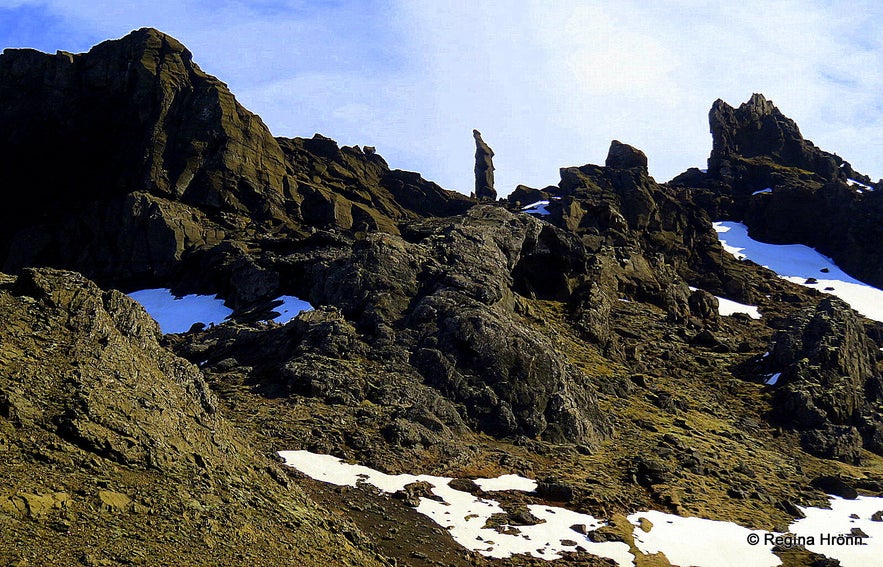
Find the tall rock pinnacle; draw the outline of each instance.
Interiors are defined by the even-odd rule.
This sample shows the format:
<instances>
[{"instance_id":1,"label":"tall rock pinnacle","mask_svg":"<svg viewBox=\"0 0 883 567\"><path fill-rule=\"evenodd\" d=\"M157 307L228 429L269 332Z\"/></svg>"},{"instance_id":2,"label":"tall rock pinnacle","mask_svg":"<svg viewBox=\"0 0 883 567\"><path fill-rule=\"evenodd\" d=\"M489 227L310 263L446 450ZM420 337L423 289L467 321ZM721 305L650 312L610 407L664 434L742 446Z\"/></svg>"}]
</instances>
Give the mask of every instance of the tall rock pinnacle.
<instances>
[{"instance_id":1,"label":"tall rock pinnacle","mask_svg":"<svg viewBox=\"0 0 883 567\"><path fill-rule=\"evenodd\" d=\"M492 159L494 155L493 151L483 140L479 131L474 129L473 134L476 143L475 166L475 195L477 199L495 201L497 198L497 193L494 188L494 168Z\"/></svg>"}]
</instances>

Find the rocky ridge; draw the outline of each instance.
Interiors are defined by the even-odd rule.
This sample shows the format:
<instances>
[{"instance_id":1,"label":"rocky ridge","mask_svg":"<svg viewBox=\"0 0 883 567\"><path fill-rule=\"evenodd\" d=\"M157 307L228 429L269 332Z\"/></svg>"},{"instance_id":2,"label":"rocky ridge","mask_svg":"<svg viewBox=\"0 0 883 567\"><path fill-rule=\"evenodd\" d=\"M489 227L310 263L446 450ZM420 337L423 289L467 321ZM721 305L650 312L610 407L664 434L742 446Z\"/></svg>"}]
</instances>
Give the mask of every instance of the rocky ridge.
<instances>
[{"instance_id":1,"label":"rocky ridge","mask_svg":"<svg viewBox=\"0 0 883 567\"><path fill-rule=\"evenodd\" d=\"M759 94L737 110L716 102L710 114L714 144L708 172L690 171L663 185L649 176L644 152L614 140L604 164L562 168L559 184L538 190L521 186L504 201L478 203L407 172L392 170L372 148L342 147L326 137L275 139L216 79L201 72L181 44L156 30L142 30L79 55L7 50L0 58L0 156L14 186L29 187L3 218L4 269L0 297L7 319L0 328L2 443L17 457L1 470L11 487L0 520L14 526L1 547L12 561L26 557L39 545L81 563L138 559L124 554L120 543L94 558L85 545L146 529L153 556L171 558L181 537L210 537L209 550L182 559L193 564L264 554L305 563L481 564L408 513L407 506L357 491L331 491L280 469L271 458L275 450L303 448L356 460L389 472L425 472L466 478L516 472L537 478L548 491L515 499L566 500L570 506L611 520L610 537L631 541L625 512L647 507L734 521L762 530L785 524L799 505L824 503L825 478L879 495L881 488L881 326L856 316L848 307L723 252L710 221L744 215L755 235L773 202L800 208L824 198L876 220L872 191L857 193L846 180L871 182L801 138L797 127ZM77 273L28 266L76 269L108 289L168 285L182 292L219 292L236 311L232 322L164 337L140 309L117 291L104 291ZM297 295L317 307L284 325L255 322L277 294ZM719 316L716 295L759 306L763 319ZM51 540L55 518L75 533L93 526L94 539ZM35 147L58 147L53 168L35 168ZM521 205L547 199L549 214L538 219L520 212ZM169 540L168 527L184 514L185 535ZM192 506L196 494L216 495L223 504ZM794 216L793 235L816 217ZM795 565L810 559L800 550L785 553ZM874 252L860 247L855 254L872 267ZM34 470L55 482L38 486L29 479ZM775 185L772 194L751 194L767 181ZM28 514L30 500L52 513ZM360 529L335 518L344 509ZM569 559L594 563L579 552ZM100 515L108 507L126 514Z\"/></svg>"}]
</instances>

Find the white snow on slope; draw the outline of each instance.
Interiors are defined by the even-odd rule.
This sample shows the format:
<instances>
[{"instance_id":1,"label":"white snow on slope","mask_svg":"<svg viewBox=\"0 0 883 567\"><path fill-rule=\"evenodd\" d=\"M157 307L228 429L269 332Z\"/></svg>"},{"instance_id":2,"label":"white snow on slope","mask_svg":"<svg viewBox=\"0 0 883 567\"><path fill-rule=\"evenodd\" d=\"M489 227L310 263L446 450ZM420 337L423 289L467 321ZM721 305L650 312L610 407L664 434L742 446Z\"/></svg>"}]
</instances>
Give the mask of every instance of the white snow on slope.
<instances>
[{"instance_id":1,"label":"white snow on slope","mask_svg":"<svg viewBox=\"0 0 883 567\"><path fill-rule=\"evenodd\" d=\"M543 216L551 214L546 208L549 204L549 200L541 200L523 207L522 207L521 211L525 213L531 214L535 214Z\"/></svg>"},{"instance_id":2,"label":"white snow on slope","mask_svg":"<svg viewBox=\"0 0 883 567\"><path fill-rule=\"evenodd\" d=\"M814 508L801 508L806 517L793 523L789 528L795 535L814 536L815 540L814 545L806 545L807 550L839 559L841 567L864 567L881 564L883 556L883 522L870 520L872 516L883 509L883 498L859 496L856 500L847 500L833 495L830 509ZM836 543L833 539L823 543L820 535L852 535L852 530L857 528L870 538L863 540L864 545ZM852 519L852 515L859 516Z\"/></svg>"},{"instance_id":3,"label":"white snow on slope","mask_svg":"<svg viewBox=\"0 0 883 567\"><path fill-rule=\"evenodd\" d=\"M637 548L645 554L663 553L672 565L704 567L774 567L780 565L781 561L771 550L771 546L749 544L747 539L752 530L732 523L693 517L682 517L657 511L634 513L627 518L636 528L633 533ZM648 533L639 527L641 517L651 522L652 526Z\"/></svg>"},{"instance_id":4,"label":"white snow on slope","mask_svg":"<svg viewBox=\"0 0 883 567\"><path fill-rule=\"evenodd\" d=\"M868 185L853 179L848 179L847 184L854 187L861 187L863 190L874 191L874 188Z\"/></svg>"},{"instance_id":5,"label":"white snow on slope","mask_svg":"<svg viewBox=\"0 0 883 567\"><path fill-rule=\"evenodd\" d=\"M714 227L725 250L740 259L747 258L770 269L789 281L817 289L823 292L838 296L849 304L858 312L871 319L883 322L883 291L855 279L845 273L836 266L831 259L804 245L776 245L759 242L749 238L746 225L734 222L715 222Z\"/></svg>"},{"instance_id":6,"label":"white snow on slope","mask_svg":"<svg viewBox=\"0 0 883 567\"><path fill-rule=\"evenodd\" d=\"M189 330L194 323L201 322L207 325L220 323L234 311L224 306L224 301L216 296L202 295L188 295L181 297L174 296L170 289L160 288L158 289L147 289L133 292L127 295L143 306L150 316L157 321L163 333L183 333Z\"/></svg>"},{"instance_id":7,"label":"white snow on slope","mask_svg":"<svg viewBox=\"0 0 883 567\"><path fill-rule=\"evenodd\" d=\"M593 555L612 558L620 567L633 566L636 559L624 542L593 543L587 536L573 530L571 526L582 525L590 532L606 524L590 516L555 506L529 505L530 512L544 522L531 526L506 526L511 533L503 534L484 526L490 515L503 512L498 502L453 489L448 484L451 478L426 475L390 475L359 465L348 464L335 457L302 451L279 451L286 464L317 480L339 485L355 486L359 483L370 484L387 493L393 493L418 480L432 484L432 493L443 501L422 498L416 510L450 531L453 539L465 547L489 557L502 558L517 554L529 554L549 561L560 557L560 552L581 547ZM733 523L693 517L684 517L652 510L632 513L628 519L634 526L633 534L637 551L643 554L663 553L672 565L704 567L778 566L781 560L772 553L773 542L766 543L766 535L783 536L779 533L753 531ZM812 550L840 560L844 567L862 567L874 564L883 551L883 523L871 521L871 516L883 508L883 497L861 497L852 501L832 496L831 509L802 508L806 517L791 524L788 531L797 536L813 536L818 544L821 534L849 534L852 528L859 528L870 537L863 546L806 546ZM475 479L475 483L487 491L508 490L533 491L537 482L515 475L504 475L495 479ZM750 537L756 537L760 540L752 546Z\"/></svg>"},{"instance_id":8,"label":"white snow on slope","mask_svg":"<svg viewBox=\"0 0 883 567\"><path fill-rule=\"evenodd\" d=\"M718 300L719 304L718 311L719 315L724 316L730 316L736 313L743 313L754 319L760 319L761 315L757 306L743 304L719 296L715 296ZM689 289L695 292L698 288L690 286Z\"/></svg>"},{"instance_id":9,"label":"white snow on slope","mask_svg":"<svg viewBox=\"0 0 883 567\"><path fill-rule=\"evenodd\" d=\"M204 295L188 295L178 298L167 288L138 290L127 295L141 304L145 309L158 323L163 334L187 332L194 323L219 324L232 314L232 310L224 306L224 301L216 296ZM283 302L272 310L280 314L271 320L281 324L286 323L303 311L313 309L310 304L293 296L281 296L273 300Z\"/></svg>"},{"instance_id":10,"label":"white snow on slope","mask_svg":"<svg viewBox=\"0 0 883 567\"><path fill-rule=\"evenodd\" d=\"M722 297L716 296L719 302L719 306L718 310L720 315L727 316L737 313L743 313L748 315L754 319L760 319L761 315L757 306L742 304Z\"/></svg>"},{"instance_id":11,"label":"white snow on slope","mask_svg":"<svg viewBox=\"0 0 883 567\"><path fill-rule=\"evenodd\" d=\"M451 488L448 484L451 478L426 475L390 475L359 465L348 464L333 456L316 454L305 451L279 451L279 455L291 466L314 479L338 485L356 486L361 481L388 493L393 493L414 482L423 481L431 484L433 494L441 498L442 502L422 497L416 511L425 515L450 532L453 539L463 546L489 557L502 558L517 554L527 554L547 560L558 559L562 551L574 551L577 545L568 545L563 542L575 542L591 554L612 559L620 566L632 566L634 557L628 550L628 545L621 542L593 542L586 536L571 529L574 524L583 524L590 530L606 525L591 516L556 507L537 505L528 506L529 511L544 522L531 526L507 526L506 534L483 526L493 514L505 512L495 500L477 498L469 493ZM513 474L493 479L476 479L476 483L485 490L535 490L536 482Z\"/></svg>"}]
</instances>

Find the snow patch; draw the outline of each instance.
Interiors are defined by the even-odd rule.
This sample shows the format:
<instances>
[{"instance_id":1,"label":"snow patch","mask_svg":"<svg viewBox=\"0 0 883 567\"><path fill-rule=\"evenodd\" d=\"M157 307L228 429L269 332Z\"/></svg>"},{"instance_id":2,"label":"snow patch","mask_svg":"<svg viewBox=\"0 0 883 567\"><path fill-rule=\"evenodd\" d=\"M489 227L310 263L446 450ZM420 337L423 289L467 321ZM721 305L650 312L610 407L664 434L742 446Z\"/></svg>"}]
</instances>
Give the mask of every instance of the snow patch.
<instances>
[{"instance_id":1,"label":"snow patch","mask_svg":"<svg viewBox=\"0 0 883 567\"><path fill-rule=\"evenodd\" d=\"M216 296L204 295L196 295L176 296L167 288L138 290L127 295L142 305L150 316L156 320L163 333L183 333L189 330L193 324L199 322L209 325L222 322L234 312L224 305L224 301Z\"/></svg>"},{"instance_id":2,"label":"snow patch","mask_svg":"<svg viewBox=\"0 0 883 567\"><path fill-rule=\"evenodd\" d=\"M309 311L313 309L312 305L294 296L282 295L273 301L282 301L282 304L271 309L280 314L270 320L280 324L288 323L300 313L304 311Z\"/></svg>"},{"instance_id":3,"label":"snow patch","mask_svg":"<svg viewBox=\"0 0 883 567\"><path fill-rule=\"evenodd\" d=\"M715 296L718 300L719 304L718 311L720 316L730 316L736 313L741 313L746 314L753 319L760 319L761 315L757 306L742 304L719 296ZM699 288L689 286L690 291L697 291Z\"/></svg>"},{"instance_id":4,"label":"snow patch","mask_svg":"<svg viewBox=\"0 0 883 567\"><path fill-rule=\"evenodd\" d=\"M738 259L746 258L770 269L783 278L798 284L816 287L822 291L839 297L864 316L877 321L883 321L883 291L853 278L838 268L831 259L804 245L776 245L759 242L750 238L744 224L733 222L715 222L714 227L724 249ZM819 278L820 273L825 273L825 279Z\"/></svg>"},{"instance_id":5,"label":"snow patch","mask_svg":"<svg viewBox=\"0 0 883 567\"><path fill-rule=\"evenodd\" d=\"M532 526L504 526L506 534L484 526L491 515L504 512L497 501L478 497L449 487L450 478L427 475L389 475L364 466L344 463L336 457L303 451L279 451L280 455L288 465L315 479L341 486L356 486L360 483L370 484L387 493L393 493L414 482L423 481L431 485L431 492L442 501L422 497L416 509L450 532L453 539L465 547L492 558L504 558L516 554L529 554L548 561L559 558L562 551L574 551L578 545L591 554L612 559L620 567L633 567L636 559L624 542L594 543L587 536L573 530L571 526L584 525L589 532L606 525L593 517L559 507L529 504L528 510L542 522ZM632 524L635 547L643 554L663 553L672 565L705 567L778 566L781 560L772 552L773 543L766 543L765 532L755 532L735 523L680 516L652 510L633 513L626 518ZM881 546L872 544L883 537L883 523L871 521L871 516L883 508L883 497L869 497L847 500L832 496L830 509L801 508L806 517L791 524L788 531L797 536L813 536L819 544L820 534L850 534L853 528L859 528L871 538L862 546L806 546L810 550L840 560L843 567L862 567L877 563ZM475 483L485 491L517 490L526 492L536 490L536 481L511 474L491 479L475 479ZM750 536L759 538L754 546Z\"/></svg>"},{"instance_id":6,"label":"snow patch","mask_svg":"<svg viewBox=\"0 0 883 567\"><path fill-rule=\"evenodd\" d=\"M805 546L809 551L822 554L839 560L842 567L863 567L880 564L881 550L878 542L883 541L883 522L871 521L871 516L883 509L883 498L860 496L853 500L848 500L832 495L830 509L816 508L801 508L806 517L798 520L789 526L789 530L797 536L814 536L814 544ZM854 529L860 530L869 537L863 540L864 545L851 545L823 544L820 534L836 535L852 535ZM852 519L852 515L859 516Z\"/></svg>"},{"instance_id":7,"label":"snow patch","mask_svg":"<svg viewBox=\"0 0 883 567\"><path fill-rule=\"evenodd\" d=\"M551 560L561 558L561 551L574 551L576 546L566 545L561 540L569 540L577 543L591 554L612 559L620 566L632 566L634 557L624 542L594 542L569 527L583 523L589 531L607 525L591 516L560 508L541 505L528 506L529 511L543 522L532 526L505 526L507 534L483 526L493 514L505 512L495 500L478 498L469 493L451 488L448 484L451 478L426 475L389 475L364 466L345 463L336 457L303 451L278 451L286 464L315 479L338 485L355 486L359 483L370 484L387 493L393 493L414 482L421 481L429 483L433 494L440 497L442 502L422 497L416 511L425 515L450 532L453 539L463 546L492 558L504 558L516 554L529 554L540 559ZM475 479L475 483L485 491L501 491L506 490L533 491L536 487L536 481L515 475L506 475L493 479Z\"/></svg>"},{"instance_id":8,"label":"snow patch","mask_svg":"<svg viewBox=\"0 0 883 567\"><path fill-rule=\"evenodd\" d=\"M724 298L716 296L719 302L719 314L723 316L728 316L733 315L736 313L742 313L746 314L753 319L760 319L761 315L757 306L747 305L743 304Z\"/></svg>"},{"instance_id":9,"label":"snow patch","mask_svg":"<svg viewBox=\"0 0 883 567\"><path fill-rule=\"evenodd\" d=\"M551 214L546 208L549 204L549 200L541 200L526 206L522 207L521 211L525 213L531 214L535 214L543 216Z\"/></svg>"},{"instance_id":10,"label":"snow patch","mask_svg":"<svg viewBox=\"0 0 883 567\"><path fill-rule=\"evenodd\" d=\"M853 179L847 179L847 185L855 187L859 187L864 190L870 191L874 191L874 188L866 184Z\"/></svg>"},{"instance_id":11,"label":"snow patch","mask_svg":"<svg viewBox=\"0 0 883 567\"><path fill-rule=\"evenodd\" d=\"M770 374L767 380L763 383L766 385L775 385L778 381L778 380L781 376L781 372L778 373Z\"/></svg>"},{"instance_id":12,"label":"snow patch","mask_svg":"<svg viewBox=\"0 0 883 567\"><path fill-rule=\"evenodd\" d=\"M649 511L632 514L626 518L636 527L633 534L636 547L644 554L663 553L671 565L705 567L738 567L746 565L757 567L775 567L781 564L779 557L772 553L771 546L757 545L752 546L746 540L753 531L733 523L693 517L682 517L657 511ZM650 522L652 526L647 532L640 528L642 518Z\"/></svg>"}]
</instances>

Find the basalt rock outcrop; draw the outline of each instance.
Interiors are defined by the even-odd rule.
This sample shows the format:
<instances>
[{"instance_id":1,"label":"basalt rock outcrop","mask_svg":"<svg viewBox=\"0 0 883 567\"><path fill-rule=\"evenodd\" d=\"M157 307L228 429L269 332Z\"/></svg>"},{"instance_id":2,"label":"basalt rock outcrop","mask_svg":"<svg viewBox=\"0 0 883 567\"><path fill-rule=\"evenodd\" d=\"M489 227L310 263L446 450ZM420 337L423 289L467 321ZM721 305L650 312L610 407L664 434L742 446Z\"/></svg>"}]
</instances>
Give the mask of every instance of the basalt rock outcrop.
<instances>
[{"instance_id":1,"label":"basalt rock outcrop","mask_svg":"<svg viewBox=\"0 0 883 567\"><path fill-rule=\"evenodd\" d=\"M0 469L0 556L1 560L64 565L137 563L162 558L180 565L229 564L287 564L295 557L305 564L379 564L370 553L358 550L341 532L356 534L352 526L339 523L332 528L327 512L315 507L297 487L279 485L285 478L280 465L250 448L247 440L224 417L200 370L161 346L159 327L137 303L117 291L103 291L79 274L49 269L28 269L17 277L0 274L0 346L0 441L4 462Z\"/></svg>"},{"instance_id":2,"label":"basalt rock outcrop","mask_svg":"<svg viewBox=\"0 0 883 567\"><path fill-rule=\"evenodd\" d=\"M652 302L664 308L677 318L689 314L687 281L700 288L748 302L755 300L747 277L720 247L708 213L694 198L695 190L658 184L648 175L646 155L639 150L614 140L611 145L605 167L590 164L578 167L562 168L559 185L545 188L541 193L550 199L548 221L569 232L577 234L599 264L605 287L612 293ZM516 196L510 196L510 204L525 193L526 189Z\"/></svg>"},{"instance_id":3,"label":"basalt rock outcrop","mask_svg":"<svg viewBox=\"0 0 883 567\"><path fill-rule=\"evenodd\" d=\"M835 155L822 151L803 138L796 123L782 114L773 103L761 94L755 94L746 102L735 109L719 98L713 105L709 113L709 121L713 144L708 170L709 174L722 180L735 182L746 173L733 170L752 158L767 159L778 165L811 172L826 180L838 179L843 160Z\"/></svg>"},{"instance_id":4,"label":"basalt rock outcrop","mask_svg":"<svg viewBox=\"0 0 883 567\"><path fill-rule=\"evenodd\" d=\"M316 305L332 305L341 312L343 328L351 328L350 339L336 338L344 347L330 351L299 339L279 351L292 354L281 357L258 349L242 363L252 365L262 358L286 369L289 382L307 352L322 356L367 358L400 362L399 382L409 377L414 384L425 383L444 397L431 403L426 413L441 412L435 419L454 429L462 426L448 399L460 407L462 419L473 428L497 435L551 436L592 445L608 436L609 424L595 403L592 379L554 354L554 346L522 322L522 297L569 301L591 277L588 254L579 240L545 223L525 215L514 215L498 207L480 206L453 220L440 219L411 226L403 237L379 232L360 240L306 247L283 256L263 256L259 261L295 287L291 290ZM353 403L371 398L359 379L347 378L348 397ZM415 370L422 379L414 380ZM306 390L317 391L314 384Z\"/></svg>"},{"instance_id":5,"label":"basalt rock outcrop","mask_svg":"<svg viewBox=\"0 0 883 567\"><path fill-rule=\"evenodd\" d=\"M285 234L298 239L319 228L334 227L349 231L384 230L396 233L398 221L425 216L463 213L473 202L423 179L417 174L391 170L379 155L356 148L338 148L336 143L318 135L312 139L274 139L260 119L242 107L222 82L199 69L188 50L174 39L153 29L140 29L119 40L103 42L85 54L45 54L30 50L6 50L0 58L0 160L10 197L0 216L0 256L7 272L29 265L52 265L78 270L104 283L118 285L168 277L174 267L194 252L209 249L223 240L247 241L260 233Z\"/></svg>"},{"instance_id":6,"label":"basalt rock outcrop","mask_svg":"<svg viewBox=\"0 0 883 567\"><path fill-rule=\"evenodd\" d=\"M223 84L199 70L184 47L156 30L141 30L80 55L12 50L0 57L0 160L15 195L0 212L0 254L11 275L0 278L0 486L0 561L70 558L85 564L169 561L185 564L396 564L429 558L437 564L485 565L485 558L455 549L448 536L401 504L359 487L326 487L282 469L270 457L281 448L325 452L391 473L427 473L469 478L516 472L540 480L537 494L504 494L508 511L545 498L612 520L608 535L628 542L632 527L622 516L643 507L732 521L760 530L790 523L796 506L827 502L811 479L847 473L863 479L863 490L879 492L875 453L881 454L881 327L856 316L847 306L723 251L711 221L737 217L775 241L845 227L839 253L848 256L860 229L879 245L873 184L840 159L803 141L795 125L759 95L737 110L717 102L711 116L715 145L708 173L694 170L665 185L649 176L645 153L614 140L604 164L562 168L557 186L519 188L506 200L496 201L490 150L476 132L476 199L449 192L414 173L392 170L374 148L342 147L328 137L273 138L257 117L240 107ZM235 312L230 321L164 337L143 310L117 290L159 285L220 295ZM315 306L282 325L264 320L279 295L296 295ZM759 307L762 318L721 315L717 295ZM359 523L361 531L314 504L318 500ZM849 260L872 267L871 243ZM412 505L429 493L413 490L404 495ZM507 565L534 564L518 556Z\"/></svg>"},{"instance_id":7,"label":"basalt rock outcrop","mask_svg":"<svg viewBox=\"0 0 883 567\"><path fill-rule=\"evenodd\" d=\"M883 187L852 168L851 164L835 154L821 150L802 136L796 124L760 94L754 94L749 101L735 108L720 100L715 102L709 114L713 145L706 174L694 168L672 180L672 184L709 190L702 197L708 210L717 218L745 222L753 238L776 244L805 244L832 258L838 265L853 276L878 286L883 284L883 256L878 245L882 238L883 194L875 190Z\"/></svg>"},{"instance_id":8,"label":"basalt rock outcrop","mask_svg":"<svg viewBox=\"0 0 883 567\"><path fill-rule=\"evenodd\" d=\"M876 348L867 336L858 318L846 304L837 298L825 298L815 308L798 312L791 319L787 328L774 335L766 362L769 377L776 375L774 403L774 415L777 420L803 431L803 442L806 449L820 456L858 463L862 445L877 453L883 451L883 417L879 412L879 404L883 399L883 379L876 365Z\"/></svg>"},{"instance_id":9,"label":"basalt rock outcrop","mask_svg":"<svg viewBox=\"0 0 883 567\"><path fill-rule=\"evenodd\" d=\"M493 160L494 152L482 138L481 133L477 130L473 130L473 136L476 144L475 163L474 171L475 175L475 197L480 200L485 201L495 201L497 198L497 193L494 187L494 171Z\"/></svg>"}]
</instances>

